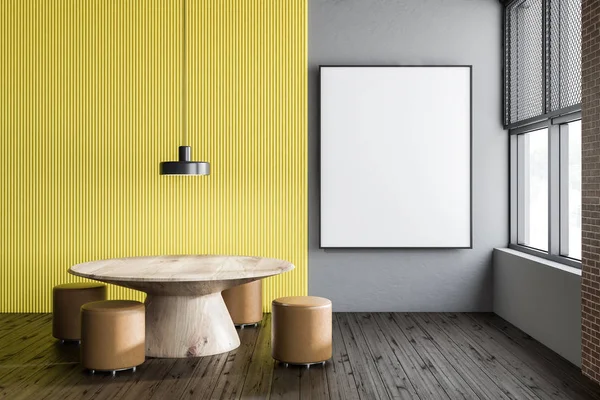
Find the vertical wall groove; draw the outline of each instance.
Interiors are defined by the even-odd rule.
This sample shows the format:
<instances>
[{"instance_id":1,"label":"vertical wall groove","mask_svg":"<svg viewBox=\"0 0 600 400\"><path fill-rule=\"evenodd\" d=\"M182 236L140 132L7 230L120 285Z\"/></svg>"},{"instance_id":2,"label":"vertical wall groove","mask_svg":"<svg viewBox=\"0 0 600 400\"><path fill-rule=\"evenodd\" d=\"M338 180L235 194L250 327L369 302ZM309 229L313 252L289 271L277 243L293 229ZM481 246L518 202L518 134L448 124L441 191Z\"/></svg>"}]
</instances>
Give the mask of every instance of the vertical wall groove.
<instances>
[{"instance_id":1,"label":"vertical wall groove","mask_svg":"<svg viewBox=\"0 0 600 400\"><path fill-rule=\"evenodd\" d=\"M307 0L188 0L188 127L193 159L211 162L211 177L159 177L158 162L175 159L181 140L181 82L182 38L181 3L168 0L8 0L0 2L0 51L0 110L2 186L0 201L4 222L1 226L0 312L45 312L51 309L51 289L56 284L80 280L66 273L70 265L89 260L115 257L160 254L233 254L268 256L289 260L297 266L293 272L267 279L264 288L265 311L270 309L270 299L284 295L301 295L307 293ZM142 294L112 285L110 297L142 299Z\"/></svg>"}]
</instances>

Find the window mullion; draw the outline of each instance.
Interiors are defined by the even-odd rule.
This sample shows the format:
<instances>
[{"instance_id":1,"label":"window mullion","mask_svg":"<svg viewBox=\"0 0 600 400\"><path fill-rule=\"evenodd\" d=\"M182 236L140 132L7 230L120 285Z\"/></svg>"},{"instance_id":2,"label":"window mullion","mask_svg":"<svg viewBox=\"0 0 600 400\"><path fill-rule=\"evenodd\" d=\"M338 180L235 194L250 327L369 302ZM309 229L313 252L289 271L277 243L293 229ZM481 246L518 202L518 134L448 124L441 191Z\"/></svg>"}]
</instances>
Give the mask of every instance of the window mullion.
<instances>
[{"instance_id":1,"label":"window mullion","mask_svg":"<svg viewBox=\"0 0 600 400\"><path fill-rule=\"evenodd\" d=\"M548 130L548 219L548 250L549 254L560 255L560 126L556 125L549 125Z\"/></svg>"},{"instance_id":2,"label":"window mullion","mask_svg":"<svg viewBox=\"0 0 600 400\"><path fill-rule=\"evenodd\" d=\"M509 243L518 243L519 235L519 230L518 211L522 206L522 202L520 202L519 196L522 190L519 186L519 180L520 182L518 167L519 154L518 143L518 135L509 135L510 161L509 171L510 183L510 238Z\"/></svg>"},{"instance_id":3,"label":"window mullion","mask_svg":"<svg viewBox=\"0 0 600 400\"><path fill-rule=\"evenodd\" d=\"M569 172L569 138L568 134L569 124L559 125L560 139L560 206L560 255L569 255Z\"/></svg>"}]
</instances>

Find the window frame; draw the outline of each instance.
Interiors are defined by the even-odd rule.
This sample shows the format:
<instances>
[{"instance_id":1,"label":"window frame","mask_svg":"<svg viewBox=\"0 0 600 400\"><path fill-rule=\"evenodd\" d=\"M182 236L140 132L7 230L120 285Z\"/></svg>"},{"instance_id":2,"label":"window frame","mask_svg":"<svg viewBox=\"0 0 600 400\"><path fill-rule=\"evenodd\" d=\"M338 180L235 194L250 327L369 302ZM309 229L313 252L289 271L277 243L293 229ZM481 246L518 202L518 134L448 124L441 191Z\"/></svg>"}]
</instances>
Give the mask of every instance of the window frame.
<instances>
[{"instance_id":1,"label":"window frame","mask_svg":"<svg viewBox=\"0 0 600 400\"><path fill-rule=\"evenodd\" d=\"M557 15L553 0L541 0L542 42L542 62L539 66L544 82L542 86L542 108L539 115L523 119L512 119L513 85L513 58L512 49L514 32L510 30L512 26L511 14L518 5L528 0L500 0L504 8L502 25L503 29L502 35L503 59L502 67L503 83L502 121L504 128L508 130L509 162L509 230L508 247L522 252L581 269L581 261L564 255L568 253L569 182L568 177L568 169L560 166L566 162L568 167L568 123L581 119L581 97L578 104L571 104L568 100L563 106L561 99L556 109L550 94L555 93L553 84L557 78L560 86L563 54L559 52L552 56L557 50L551 44L561 43L562 37L569 38L569 32L554 24L562 18L562 8ZM548 128L548 251L539 250L519 243L519 238L524 237L524 229L519 236L519 221L524 221L518 213L524 211L519 209L519 184L523 184L518 175L518 135L538 130ZM555 60L557 55L560 65L552 64L551 57ZM521 193L525 192L522 186Z\"/></svg>"},{"instance_id":2,"label":"window frame","mask_svg":"<svg viewBox=\"0 0 600 400\"><path fill-rule=\"evenodd\" d=\"M581 261L564 255L568 242L568 181L567 177L568 169L560 167L568 158L568 123L581 120L581 111L567 112L571 110L563 110L563 114L517 127L509 129L509 204L510 210L509 233L509 248L581 269ZM548 137L548 250L546 251L527 246L519 243L520 234L519 230L525 228L518 223L523 219L518 217L522 210L518 204L523 201L520 197L524 191L522 177L518 174L519 157L523 157L522 151L517 144L519 135L527 134L547 127Z\"/></svg>"}]
</instances>

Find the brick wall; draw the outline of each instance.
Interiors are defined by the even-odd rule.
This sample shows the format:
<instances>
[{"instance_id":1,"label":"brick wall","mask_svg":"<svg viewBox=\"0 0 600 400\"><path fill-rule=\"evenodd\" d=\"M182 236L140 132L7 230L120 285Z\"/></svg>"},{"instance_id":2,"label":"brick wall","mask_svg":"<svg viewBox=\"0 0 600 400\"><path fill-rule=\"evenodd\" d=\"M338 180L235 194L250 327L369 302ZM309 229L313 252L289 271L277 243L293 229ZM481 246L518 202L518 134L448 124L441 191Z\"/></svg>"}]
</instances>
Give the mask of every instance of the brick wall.
<instances>
[{"instance_id":1,"label":"brick wall","mask_svg":"<svg viewBox=\"0 0 600 400\"><path fill-rule=\"evenodd\" d=\"M600 0L582 0L582 165L582 263L583 267L582 276L582 373L597 382L600 382Z\"/></svg>"}]
</instances>

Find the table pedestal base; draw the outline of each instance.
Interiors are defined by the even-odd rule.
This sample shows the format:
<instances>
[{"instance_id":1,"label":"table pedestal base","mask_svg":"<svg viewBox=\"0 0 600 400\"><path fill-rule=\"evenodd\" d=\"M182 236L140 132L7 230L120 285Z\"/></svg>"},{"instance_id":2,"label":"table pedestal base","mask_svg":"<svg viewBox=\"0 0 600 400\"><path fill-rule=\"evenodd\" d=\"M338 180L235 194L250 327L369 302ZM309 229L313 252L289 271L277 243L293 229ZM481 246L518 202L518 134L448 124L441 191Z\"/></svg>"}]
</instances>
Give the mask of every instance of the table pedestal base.
<instances>
[{"instance_id":1,"label":"table pedestal base","mask_svg":"<svg viewBox=\"0 0 600 400\"><path fill-rule=\"evenodd\" d=\"M148 294L145 302L146 308L146 356L164 358L179 358L207 356L231 351L240 345L239 337L220 293L214 293L208 295L195 297L175 296L161 296Z\"/></svg>"}]
</instances>

